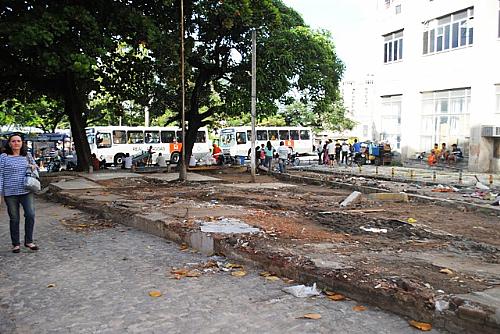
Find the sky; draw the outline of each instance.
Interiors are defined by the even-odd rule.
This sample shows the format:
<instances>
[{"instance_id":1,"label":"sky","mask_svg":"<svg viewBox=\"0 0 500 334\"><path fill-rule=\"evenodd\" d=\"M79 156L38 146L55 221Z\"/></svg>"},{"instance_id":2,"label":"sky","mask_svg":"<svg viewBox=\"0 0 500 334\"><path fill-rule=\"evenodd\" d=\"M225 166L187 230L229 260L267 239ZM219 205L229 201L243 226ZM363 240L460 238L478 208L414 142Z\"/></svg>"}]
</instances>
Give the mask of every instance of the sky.
<instances>
[{"instance_id":1,"label":"sky","mask_svg":"<svg viewBox=\"0 0 500 334\"><path fill-rule=\"evenodd\" d=\"M284 0L285 4L294 9L302 15L306 24L315 29L324 29L329 30L332 34L337 54L346 66L346 70L344 74L344 79L355 79L363 76L369 73L373 73L377 58L372 56L377 49L373 20L377 0Z\"/></svg>"}]
</instances>

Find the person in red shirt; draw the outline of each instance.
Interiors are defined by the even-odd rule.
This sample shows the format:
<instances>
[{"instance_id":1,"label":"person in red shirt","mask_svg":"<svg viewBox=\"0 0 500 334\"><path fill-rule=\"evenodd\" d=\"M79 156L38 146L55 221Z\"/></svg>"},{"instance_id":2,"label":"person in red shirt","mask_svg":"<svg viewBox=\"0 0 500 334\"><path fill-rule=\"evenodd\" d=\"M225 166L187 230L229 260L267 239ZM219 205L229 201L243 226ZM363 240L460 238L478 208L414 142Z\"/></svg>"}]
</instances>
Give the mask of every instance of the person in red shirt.
<instances>
[{"instance_id":1,"label":"person in red shirt","mask_svg":"<svg viewBox=\"0 0 500 334\"><path fill-rule=\"evenodd\" d=\"M428 157L428 164L429 166L433 166L437 164L437 160L436 155L434 151L431 151L430 155Z\"/></svg>"},{"instance_id":2,"label":"person in red shirt","mask_svg":"<svg viewBox=\"0 0 500 334\"><path fill-rule=\"evenodd\" d=\"M213 157L219 165L222 164L222 151L220 147L216 144L214 142L213 147L212 155Z\"/></svg>"}]
</instances>

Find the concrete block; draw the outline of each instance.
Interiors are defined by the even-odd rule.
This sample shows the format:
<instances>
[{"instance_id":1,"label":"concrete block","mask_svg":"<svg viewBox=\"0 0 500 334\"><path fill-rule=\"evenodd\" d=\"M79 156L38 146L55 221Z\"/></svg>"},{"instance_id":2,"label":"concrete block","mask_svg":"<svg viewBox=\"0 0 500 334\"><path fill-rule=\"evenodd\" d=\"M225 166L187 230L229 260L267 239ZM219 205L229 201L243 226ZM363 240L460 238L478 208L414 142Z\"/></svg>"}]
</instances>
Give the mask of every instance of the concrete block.
<instances>
[{"instance_id":1,"label":"concrete block","mask_svg":"<svg viewBox=\"0 0 500 334\"><path fill-rule=\"evenodd\" d=\"M405 193L373 193L368 195L369 199L376 201L399 202L409 202L408 195Z\"/></svg>"},{"instance_id":2,"label":"concrete block","mask_svg":"<svg viewBox=\"0 0 500 334\"><path fill-rule=\"evenodd\" d=\"M340 204L341 207L345 207L350 205L353 204L360 202L362 195L362 193L358 191L354 191Z\"/></svg>"}]
</instances>

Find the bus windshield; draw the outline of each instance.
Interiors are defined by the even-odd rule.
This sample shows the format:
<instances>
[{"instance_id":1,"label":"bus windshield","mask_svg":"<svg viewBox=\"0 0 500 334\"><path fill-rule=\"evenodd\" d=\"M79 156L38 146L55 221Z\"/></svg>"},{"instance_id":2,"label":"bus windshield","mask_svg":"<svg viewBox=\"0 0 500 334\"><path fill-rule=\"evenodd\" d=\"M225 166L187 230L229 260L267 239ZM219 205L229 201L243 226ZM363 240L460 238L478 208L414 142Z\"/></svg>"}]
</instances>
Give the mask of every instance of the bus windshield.
<instances>
[{"instance_id":1,"label":"bus windshield","mask_svg":"<svg viewBox=\"0 0 500 334\"><path fill-rule=\"evenodd\" d=\"M220 142L221 146L225 146L229 147L235 144L235 136L234 132L231 132L227 133L222 133L220 138Z\"/></svg>"}]
</instances>

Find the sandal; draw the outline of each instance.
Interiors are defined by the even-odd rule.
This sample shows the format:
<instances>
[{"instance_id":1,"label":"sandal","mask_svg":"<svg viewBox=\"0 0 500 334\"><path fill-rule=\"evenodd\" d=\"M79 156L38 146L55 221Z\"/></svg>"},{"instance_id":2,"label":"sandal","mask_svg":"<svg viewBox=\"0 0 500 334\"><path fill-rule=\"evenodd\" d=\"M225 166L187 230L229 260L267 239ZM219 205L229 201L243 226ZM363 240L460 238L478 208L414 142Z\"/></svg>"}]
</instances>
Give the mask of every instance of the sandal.
<instances>
[{"instance_id":1,"label":"sandal","mask_svg":"<svg viewBox=\"0 0 500 334\"><path fill-rule=\"evenodd\" d=\"M26 243L23 245L33 251L35 251L39 249L39 247L33 243L27 244Z\"/></svg>"},{"instance_id":2,"label":"sandal","mask_svg":"<svg viewBox=\"0 0 500 334\"><path fill-rule=\"evenodd\" d=\"M18 245L19 246L15 246L12 248L12 252L15 253L20 253L20 246Z\"/></svg>"}]
</instances>

